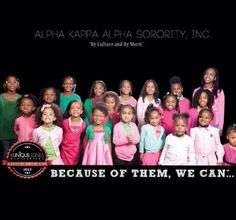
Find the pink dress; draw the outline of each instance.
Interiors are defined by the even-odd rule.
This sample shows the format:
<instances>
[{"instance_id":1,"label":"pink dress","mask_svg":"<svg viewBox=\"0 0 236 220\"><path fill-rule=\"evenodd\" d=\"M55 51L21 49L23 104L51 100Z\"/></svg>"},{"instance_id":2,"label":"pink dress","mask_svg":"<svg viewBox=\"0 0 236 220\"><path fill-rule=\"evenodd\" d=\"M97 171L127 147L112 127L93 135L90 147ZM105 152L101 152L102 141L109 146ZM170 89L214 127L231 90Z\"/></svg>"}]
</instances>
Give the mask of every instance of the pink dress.
<instances>
[{"instance_id":1,"label":"pink dress","mask_svg":"<svg viewBox=\"0 0 236 220\"><path fill-rule=\"evenodd\" d=\"M111 153L109 146L106 142L105 144L104 137L105 133L102 129L101 131L94 131L94 138L92 141L88 141L84 154L83 158L82 165L113 165Z\"/></svg>"},{"instance_id":2,"label":"pink dress","mask_svg":"<svg viewBox=\"0 0 236 220\"><path fill-rule=\"evenodd\" d=\"M224 160L224 164L227 165L236 165L236 148L231 146L228 142L227 144L224 144L224 153L225 151Z\"/></svg>"},{"instance_id":3,"label":"pink dress","mask_svg":"<svg viewBox=\"0 0 236 220\"><path fill-rule=\"evenodd\" d=\"M202 127L198 127L192 128L190 132L191 134L191 138L193 139L195 152L196 161L197 165L217 165L217 163L223 163L224 149L220 141L219 130L220 129L210 126L206 127L208 128Z\"/></svg>"},{"instance_id":4,"label":"pink dress","mask_svg":"<svg viewBox=\"0 0 236 220\"><path fill-rule=\"evenodd\" d=\"M174 131L173 119L173 115L176 113L179 113L175 110L169 110L165 109L163 112L163 117L161 121L161 125L164 127L166 136L170 134Z\"/></svg>"},{"instance_id":5,"label":"pink dress","mask_svg":"<svg viewBox=\"0 0 236 220\"><path fill-rule=\"evenodd\" d=\"M63 122L63 138L61 146L61 157L65 165L77 165L80 155L80 139L81 133L85 130L86 126L86 124L81 118L81 122L80 125L76 126L72 126L70 122L70 119L64 119Z\"/></svg>"},{"instance_id":6,"label":"pink dress","mask_svg":"<svg viewBox=\"0 0 236 220\"><path fill-rule=\"evenodd\" d=\"M35 120L35 114L33 114L29 117L22 117L24 116L19 117L15 120L14 129L14 130L18 137L18 142L27 141L31 141L32 139L32 134L34 129L38 127Z\"/></svg>"}]
</instances>

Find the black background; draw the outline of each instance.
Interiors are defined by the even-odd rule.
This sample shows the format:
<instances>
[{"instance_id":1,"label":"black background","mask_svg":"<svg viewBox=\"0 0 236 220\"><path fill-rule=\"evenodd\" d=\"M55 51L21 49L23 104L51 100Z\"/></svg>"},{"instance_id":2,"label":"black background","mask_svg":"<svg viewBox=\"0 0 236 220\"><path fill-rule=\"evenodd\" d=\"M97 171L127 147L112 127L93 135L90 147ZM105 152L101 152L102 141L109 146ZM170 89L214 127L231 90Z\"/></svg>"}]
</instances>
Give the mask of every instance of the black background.
<instances>
[{"instance_id":1,"label":"black background","mask_svg":"<svg viewBox=\"0 0 236 220\"><path fill-rule=\"evenodd\" d=\"M119 82L124 79L130 79L134 85L133 94L137 99L142 86L145 80L152 78L158 82L162 98L169 88L169 78L174 75L180 75L184 84L184 96L191 98L193 89L200 86L203 70L210 66L214 66L220 70L220 82L226 96L225 128L236 121L234 110L235 91L234 72L234 59L235 47L234 20L231 6L226 7L213 5L208 6L204 5L194 5L179 7L172 5L166 7L154 6L147 9L143 7L139 10L131 8L124 12L125 6L120 5L122 9L115 12L108 10L103 11L99 9L92 10L79 7L72 9L63 8L62 10L45 8L28 10L25 14L22 10L12 11L2 19L0 42L0 81L7 75L11 73L19 76L21 83L20 93L31 93L38 95L40 89L52 85L61 90L61 79L66 75L74 75L77 80L77 93L85 100L87 96L92 82L97 79L103 79L107 84L108 90L118 91ZM120 30L155 29L183 29L189 31L193 29L202 30L206 29L210 31L211 39L190 39L186 40L172 39L163 40L153 39L146 39L143 48L90 48L87 40L73 39L35 39L34 35L38 29L67 30L71 29ZM27 187L31 184L42 185L47 189L48 184L47 177L25 184L25 181L18 180L2 168L1 177L5 178L6 182L16 183ZM225 132L221 140L225 141ZM142 184L149 181L141 180ZM49 184L55 184L52 179ZM94 181L85 180L89 183Z\"/></svg>"}]
</instances>

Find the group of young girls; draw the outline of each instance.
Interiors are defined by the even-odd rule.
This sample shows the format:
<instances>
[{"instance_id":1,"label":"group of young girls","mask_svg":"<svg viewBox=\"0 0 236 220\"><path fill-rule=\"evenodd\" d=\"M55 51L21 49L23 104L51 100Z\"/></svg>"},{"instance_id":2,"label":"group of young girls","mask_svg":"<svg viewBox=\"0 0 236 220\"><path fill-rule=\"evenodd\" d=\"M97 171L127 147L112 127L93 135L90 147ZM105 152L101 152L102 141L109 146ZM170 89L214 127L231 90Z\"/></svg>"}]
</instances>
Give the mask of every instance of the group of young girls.
<instances>
[{"instance_id":1,"label":"group of young girls","mask_svg":"<svg viewBox=\"0 0 236 220\"><path fill-rule=\"evenodd\" d=\"M210 67L205 70L203 74L202 86L194 90L191 105L190 100L183 96L183 87L180 77L175 76L170 79L170 92L165 95L162 103L159 97L158 84L152 79L145 81L138 100L132 96L132 83L127 80L121 81L119 89L120 97L115 91L107 91L105 81L97 80L92 84L88 99L83 103L79 95L75 94L76 82L74 77L66 76L63 80L62 86L64 90L60 95L57 89L50 87L43 89L40 93L39 100L32 94L20 95L16 92L20 86L19 78L12 75L7 76L3 84L5 92L0 95L0 142L2 150L2 161L6 160L9 149L16 141L33 141L38 143L46 150L48 163L54 165L75 165L79 164L86 165L131 165L135 164L150 165L236 165L236 125L232 125L227 129L226 136L229 142L223 146L220 141L224 123L224 92L219 87L219 74L216 68Z\"/></svg>"}]
</instances>

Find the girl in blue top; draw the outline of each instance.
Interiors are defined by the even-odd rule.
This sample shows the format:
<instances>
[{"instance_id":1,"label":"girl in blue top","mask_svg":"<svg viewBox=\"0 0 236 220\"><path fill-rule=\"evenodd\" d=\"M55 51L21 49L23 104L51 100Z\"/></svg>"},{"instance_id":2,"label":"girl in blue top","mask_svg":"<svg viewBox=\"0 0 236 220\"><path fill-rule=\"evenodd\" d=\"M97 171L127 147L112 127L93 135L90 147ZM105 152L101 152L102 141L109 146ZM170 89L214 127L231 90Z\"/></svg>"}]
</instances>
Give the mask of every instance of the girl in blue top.
<instances>
[{"instance_id":1,"label":"girl in blue top","mask_svg":"<svg viewBox=\"0 0 236 220\"><path fill-rule=\"evenodd\" d=\"M141 138L139 147L140 157L141 162L142 160L142 165L158 165L159 160L161 153L161 151L164 145L165 139L165 134L164 129L160 124L162 112L158 108L153 106L153 104L150 104L147 108L146 112L145 113L145 120L146 124L142 126L141 131Z\"/></svg>"}]
</instances>

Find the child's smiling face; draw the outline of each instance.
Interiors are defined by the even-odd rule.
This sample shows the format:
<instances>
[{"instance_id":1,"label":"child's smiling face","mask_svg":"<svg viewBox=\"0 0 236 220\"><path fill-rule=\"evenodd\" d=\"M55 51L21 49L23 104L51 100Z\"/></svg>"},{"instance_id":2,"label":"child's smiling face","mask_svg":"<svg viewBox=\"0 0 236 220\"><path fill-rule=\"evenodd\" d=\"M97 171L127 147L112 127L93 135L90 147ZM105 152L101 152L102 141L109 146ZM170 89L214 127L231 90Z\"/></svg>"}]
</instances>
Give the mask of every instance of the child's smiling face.
<instances>
[{"instance_id":1,"label":"child's smiling face","mask_svg":"<svg viewBox=\"0 0 236 220\"><path fill-rule=\"evenodd\" d=\"M23 98L20 104L19 110L20 108L20 110L23 114L23 115L27 116L31 114L35 109L35 107L32 100L28 98L24 98L24 100Z\"/></svg>"},{"instance_id":2,"label":"child's smiling face","mask_svg":"<svg viewBox=\"0 0 236 220\"><path fill-rule=\"evenodd\" d=\"M57 98L56 99L56 94L54 90L52 89L48 89L44 92L43 97L43 101L48 104L51 104L55 102Z\"/></svg>"},{"instance_id":3,"label":"child's smiling face","mask_svg":"<svg viewBox=\"0 0 236 220\"><path fill-rule=\"evenodd\" d=\"M44 109L42 113L41 119L44 123L44 124L48 125L52 125L53 123L56 119L54 111L52 108L48 108L48 107Z\"/></svg>"}]
</instances>

